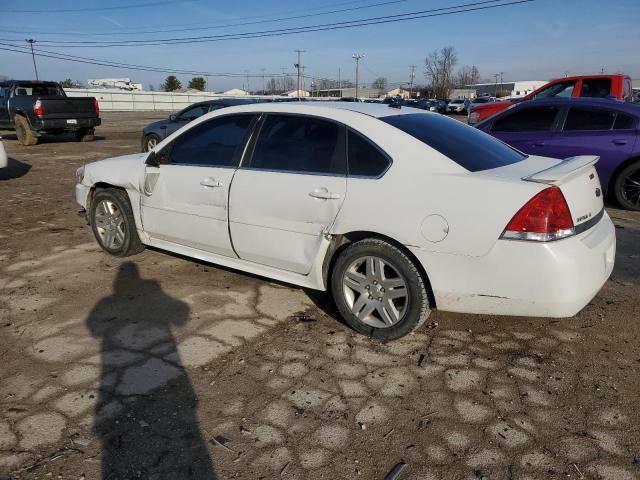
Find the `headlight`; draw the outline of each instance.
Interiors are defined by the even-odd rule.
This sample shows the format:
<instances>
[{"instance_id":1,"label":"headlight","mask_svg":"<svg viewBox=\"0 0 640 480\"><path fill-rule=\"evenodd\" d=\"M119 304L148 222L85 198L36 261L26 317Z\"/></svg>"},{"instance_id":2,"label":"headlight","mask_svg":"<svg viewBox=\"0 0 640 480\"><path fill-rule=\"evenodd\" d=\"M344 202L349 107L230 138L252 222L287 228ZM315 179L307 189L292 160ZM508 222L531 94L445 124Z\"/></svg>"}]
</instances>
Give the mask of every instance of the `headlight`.
<instances>
[{"instance_id":1,"label":"headlight","mask_svg":"<svg viewBox=\"0 0 640 480\"><path fill-rule=\"evenodd\" d=\"M75 175L76 175L77 183L82 183L82 182L84 178L85 170L85 166L83 165L77 169Z\"/></svg>"}]
</instances>

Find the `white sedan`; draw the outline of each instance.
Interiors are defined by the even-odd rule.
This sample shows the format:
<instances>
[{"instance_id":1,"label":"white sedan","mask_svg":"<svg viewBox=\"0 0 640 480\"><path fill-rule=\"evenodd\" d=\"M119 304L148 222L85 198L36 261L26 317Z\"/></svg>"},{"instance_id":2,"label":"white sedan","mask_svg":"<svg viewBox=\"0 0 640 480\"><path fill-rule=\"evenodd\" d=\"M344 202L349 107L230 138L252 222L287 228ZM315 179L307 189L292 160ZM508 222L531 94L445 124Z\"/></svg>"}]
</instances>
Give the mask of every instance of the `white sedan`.
<instances>
[{"instance_id":1,"label":"white sedan","mask_svg":"<svg viewBox=\"0 0 640 480\"><path fill-rule=\"evenodd\" d=\"M601 187L594 167L597 157L575 157L564 161L525 155L478 130L444 116L404 107L358 103L304 103L256 104L226 108L200 117L162 141L149 153L134 154L88 164L77 171L76 200L86 211L98 244L108 253L121 257L138 253L147 245L312 289L331 290L341 315L356 331L387 340L405 335L425 321L433 309L469 313L561 317L573 316L596 295L612 271L615 253L615 228L604 209Z\"/></svg>"}]
</instances>

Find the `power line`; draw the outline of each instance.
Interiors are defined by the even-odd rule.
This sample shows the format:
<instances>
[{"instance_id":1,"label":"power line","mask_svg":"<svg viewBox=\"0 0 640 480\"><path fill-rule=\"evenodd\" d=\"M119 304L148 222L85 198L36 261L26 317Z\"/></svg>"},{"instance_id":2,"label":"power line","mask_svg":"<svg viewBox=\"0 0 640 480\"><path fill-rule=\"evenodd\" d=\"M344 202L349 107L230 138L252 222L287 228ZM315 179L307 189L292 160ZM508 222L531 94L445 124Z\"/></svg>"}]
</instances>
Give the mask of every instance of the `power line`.
<instances>
[{"instance_id":1,"label":"power line","mask_svg":"<svg viewBox=\"0 0 640 480\"><path fill-rule=\"evenodd\" d=\"M137 35L146 34L204 30L233 27L234 26L244 26L265 23L271 23L289 20L320 16L338 13L343 13L363 9L375 8L375 7L407 2L410 0L390 0L381 2L359 6L317 13L300 15L279 18L237 23L221 24L211 26L156 30L138 31L134 33L124 35ZM116 34L122 34L122 32L115 31L107 32L50 32L38 31L28 32L16 30L3 29L0 25L0 31L11 33L17 33L21 34L28 33L36 33L39 35L67 35L106 36L112 36Z\"/></svg>"},{"instance_id":2,"label":"power line","mask_svg":"<svg viewBox=\"0 0 640 480\"><path fill-rule=\"evenodd\" d=\"M91 47L142 46L211 42L255 38L259 38L333 30L399 22L404 21L443 16L476 11L480 11L519 4L530 3L537 0L514 0L510 1L498 0L486 0L465 4L393 15L341 22L337 22L300 27L220 35L143 40L126 40L112 42L96 41L40 41L50 47L77 47L82 48ZM0 39L6 41L18 41L15 39Z\"/></svg>"},{"instance_id":3,"label":"power line","mask_svg":"<svg viewBox=\"0 0 640 480\"><path fill-rule=\"evenodd\" d=\"M186 0L162 0L160 1L148 2L144 3L123 5L119 6L99 7L76 8L70 9L60 9L56 7L44 10L21 10L3 9L3 13L27 13L48 14L71 13L76 13L96 11L108 11L126 9L133 9L179 3L182 3Z\"/></svg>"}]
</instances>

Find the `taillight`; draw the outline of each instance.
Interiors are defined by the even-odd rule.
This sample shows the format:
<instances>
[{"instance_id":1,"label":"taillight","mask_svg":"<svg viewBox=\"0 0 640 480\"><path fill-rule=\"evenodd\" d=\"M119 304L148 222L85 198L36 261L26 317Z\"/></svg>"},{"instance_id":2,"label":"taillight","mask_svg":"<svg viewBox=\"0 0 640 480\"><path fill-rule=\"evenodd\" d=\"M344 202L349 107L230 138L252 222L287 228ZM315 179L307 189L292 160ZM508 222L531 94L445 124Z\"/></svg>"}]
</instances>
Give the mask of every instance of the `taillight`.
<instances>
[{"instance_id":1,"label":"taillight","mask_svg":"<svg viewBox=\"0 0 640 480\"><path fill-rule=\"evenodd\" d=\"M38 99L35 103L33 108L35 116L43 116L44 114L44 108L43 108L41 100Z\"/></svg>"},{"instance_id":2,"label":"taillight","mask_svg":"<svg viewBox=\"0 0 640 480\"><path fill-rule=\"evenodd\" d=\"M575 233L574 226L570 211L564 196L558 187L550 187L537 194L518 211L506 227L501 238L518 240L539 241L543 242L557 240L571 236Z\"/></svg>"},{"instance_id":3,"label":"taillight","mask_svg":"<svg viewBox=\"0 0 640 480\"><path fill-rule=\"evenodd\" d=\"M94 98L93 101L93 106L96 113L97 114L99 114L99 104L97 100L97 99Z\"/></svg>"}]
</instances>

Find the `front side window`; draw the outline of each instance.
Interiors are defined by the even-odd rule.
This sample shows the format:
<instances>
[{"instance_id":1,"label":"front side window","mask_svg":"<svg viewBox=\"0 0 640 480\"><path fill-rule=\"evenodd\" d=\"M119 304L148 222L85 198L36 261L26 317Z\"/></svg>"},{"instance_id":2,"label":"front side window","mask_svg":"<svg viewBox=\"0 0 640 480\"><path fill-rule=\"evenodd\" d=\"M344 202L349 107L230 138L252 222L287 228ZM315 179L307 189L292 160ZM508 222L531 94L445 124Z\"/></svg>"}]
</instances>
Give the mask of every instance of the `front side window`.
<instances>
[{"instance_id":1,"label":"front side window","mask_svg":"<svg viewBox=\"0 0 640 480\"><path fill-rule=\"evenodd\" d=\"M494 122L491 130L495 132L519 132L550 131L559 109L556 107L537 107L524 109L507 114Z\"/></svg>"},{"instance_id":2,"label":"front side window","mask_svg":"<svg viewBox=\"0 0 640 480\"><path fill-rule=\"evenodd\" d=\"M224 167L237 166L245 136L253 118L253 115L234 115L217 118L207 121L189 130L177 138L171 150L170 159L170 164Z\"/></svg>"},{"instance_id":3,"label":"front side window","mask_svg":"<svg viewBox=\"0 0 640 480\"><path fill-rule=\"evenodd\" d=\"M388 157L384 154L375 146L361 135L350 130L348 134L348 175L353 176L378 177L384 173L390 164Z\"/></svg>"},{"instance_id":4,"label":"front side window","mask_svg":"<svg viewBox=\"0 0 640 480\"><path fill-rule=\"evenodd\" d=\"M177 118L178 121L190 121L194 120L203 115L209 111L209 105L199 105L199 106L188 109L178 115Z\"/></svg>"},{"instance_id":5,"label":"front side window","mask_svg":"<svg viewBox=\"0 0 640 480\"><path fill-rule=\"evenodd\" d=\"M601 98L605 98L611 95L611 78L595 78L593 79L586 79L582 81L582 85L580 95L582 97Z\"/></svg>"},{"instance_id":6,"label":"front side window","mask_svg":"<svg viewBox=\"0 0 640 480\"><path fill-rule=\"evenodd\" d=\"M569 98L573 95L573 91L575 87L577 82L575 80L569 81L559 82L549 86L542 90L533 97L533 99L552 98L552 97L565 98Z\"/></svg>"},{"instance_id":7,"label":"front side window","mask_svg":"<svg viewBox=\"0 0 640 480\"><path fill-rule=\"evenodd\" d=\"M611 130L615 117L615 113L610 111L596 110L581 108L571 108L568 113L565 122L563 130L566 131L583 131L606 130Z\"/></svg>"},{"instance_id":8,"label":"front side window","mask_svg":"<svg viewBox=\"0 0 640 480\"><path fill-rule=\"evenodd\" d=\"M525 159L525 155L493 137L479 130L447 117L440 115L425 114L408 114L383 117L380 120L393 126L419 140L444 155L464 168L473 172L497 168L516 163Z\"/></svg>"},{"instance_id":9,"label":"front side window","mask_svg":"<svg viewBox=\"0 0 640 480\"><path fill-rule=\"evenodd\" d=\"M296 173L333 174L345 175L345 128L335 123L325 120L305 116L272 114L267 116L261 129L255 147L250 168L265 170L290 171Z\"/></svg>"}]
</instances>

